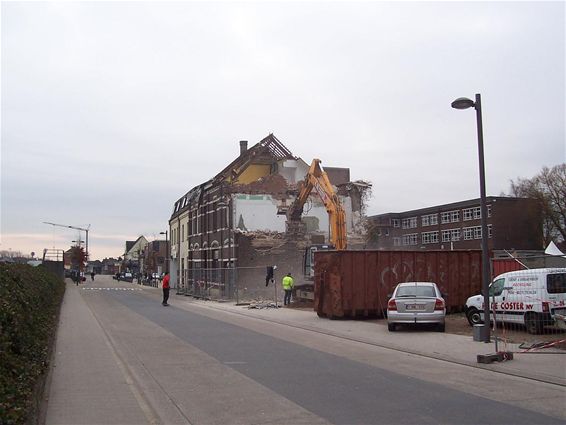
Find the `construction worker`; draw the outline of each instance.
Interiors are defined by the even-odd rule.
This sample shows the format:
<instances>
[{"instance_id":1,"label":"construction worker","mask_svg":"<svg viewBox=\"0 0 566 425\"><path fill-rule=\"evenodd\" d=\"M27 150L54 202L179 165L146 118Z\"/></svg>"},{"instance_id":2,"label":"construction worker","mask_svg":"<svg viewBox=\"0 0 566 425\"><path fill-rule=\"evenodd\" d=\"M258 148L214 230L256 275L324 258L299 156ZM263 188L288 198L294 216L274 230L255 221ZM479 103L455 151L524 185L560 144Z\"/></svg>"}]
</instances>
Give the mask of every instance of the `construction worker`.
<instances>
[{"instance_id":1,"label":"construction worker","mask_svg":"<svg viewBox=\"0 0 566 425\"><path fill-rule=\"evenodd\" d=\"M284 296L284 305L289 305L291 300L292 289L294 285L294 281L292 276L290 272L287 275L283 277L282 281L282 285L285 293Z\"/></svg>"}]
</instances>

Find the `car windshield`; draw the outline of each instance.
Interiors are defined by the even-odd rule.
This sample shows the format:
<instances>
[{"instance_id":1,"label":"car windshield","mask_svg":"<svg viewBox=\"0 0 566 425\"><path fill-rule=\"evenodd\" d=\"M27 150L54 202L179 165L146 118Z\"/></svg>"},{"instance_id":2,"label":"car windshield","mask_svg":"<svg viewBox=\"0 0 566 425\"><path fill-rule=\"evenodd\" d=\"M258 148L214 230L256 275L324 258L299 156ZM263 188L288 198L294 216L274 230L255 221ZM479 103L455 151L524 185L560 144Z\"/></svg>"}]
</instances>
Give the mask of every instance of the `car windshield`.
<instances>
[{"instance_id":1,"label":"car windshield","mask_svg":"<svg viewBox=\"0 0 566 425\"><path fill-rule=\"evenodd\" d=\"M435 291L433 286L427 285L425 286L422 285L418 286L402 286L397 289L396 297L435 297L436 295Z\"/></svg>"}]
</instances>

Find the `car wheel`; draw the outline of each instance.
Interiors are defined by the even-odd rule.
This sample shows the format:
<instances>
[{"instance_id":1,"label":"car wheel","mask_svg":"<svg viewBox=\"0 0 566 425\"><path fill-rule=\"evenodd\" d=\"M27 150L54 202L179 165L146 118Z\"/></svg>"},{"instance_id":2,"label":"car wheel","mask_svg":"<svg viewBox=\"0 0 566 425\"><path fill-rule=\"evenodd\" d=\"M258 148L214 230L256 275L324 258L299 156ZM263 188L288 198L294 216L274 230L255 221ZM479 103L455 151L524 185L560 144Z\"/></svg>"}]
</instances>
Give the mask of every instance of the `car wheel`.
<instances>
[{"instance_id":1,"label":"car wheel","mask_svg":"<svg viewBox=\"0 0 566 425\"><path fill-rule=\"evenodd\" d=\"M541 333L543 328L542 323L537 314L533 313L530 314L525 316L525 325L526 329L529 334L539 334Z\"/></svg>"},{"instance_id":2,"label":"car wheel","mask_svg":"<svg viewBox=\"0 0 566 425\"><path fill-rule=\"evenodd\" d=\"M445 332L445 325L443 322L442 324L438 324L437 327L437 331L440 332Z\"/></svg>"},{"instance_id":3,"label":"car wheel","mask_svg":"<svg viewBox=\"0 0 566 425\"><path fill-rule=\"evenodd\" d=\"M396 325L393 323L388 323L388 331L393 332L396 330Z\"/></svg>"},{"instance_id":4,"label":"car wheel","mask_svg":"<svg viewBox=\"0 0 566 425\"><path fill-rule=\"evenodd\" d=\"M483 324L483 320L481 319L481 315L479 310L472 308L467 313L467 317L468 321L471 326L482 324Z\"/></svg>"}]
</instances>

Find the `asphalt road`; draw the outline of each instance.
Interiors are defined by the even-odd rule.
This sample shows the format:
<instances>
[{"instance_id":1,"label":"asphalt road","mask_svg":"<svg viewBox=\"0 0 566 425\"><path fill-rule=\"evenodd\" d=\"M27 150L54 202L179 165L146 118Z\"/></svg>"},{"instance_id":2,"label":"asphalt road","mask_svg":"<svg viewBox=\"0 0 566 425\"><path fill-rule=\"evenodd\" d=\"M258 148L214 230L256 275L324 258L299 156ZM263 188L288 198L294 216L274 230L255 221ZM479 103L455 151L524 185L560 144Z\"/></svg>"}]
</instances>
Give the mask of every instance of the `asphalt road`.
<instances>
[{"instance_id":1,"label":"asphalt road","mask_svg":"<svg viewBox=\"0 0 566 425\"><path fill-rule=\"evenodd\" d=\"M148 422L160 423L293 423L382 424L555 424L564 423L561 419L544 414L536 407L537 391L547 391L546 384L525 382L516 378L486 377L485 393L468 368L428 359L390 353L325 335L308 336L304 331L264 323L260 325L230 317L223 313L192 308L185 298L181 307L172 294L170 307L162 307L155 291L135 290L137 285L113 282L99 276L95 282L80 288L80 295L93 313L125 367L126 374L132 374L137 398L144 405ZM466 379L474 388L467 391Z\"/></svg>"}]
</instances>

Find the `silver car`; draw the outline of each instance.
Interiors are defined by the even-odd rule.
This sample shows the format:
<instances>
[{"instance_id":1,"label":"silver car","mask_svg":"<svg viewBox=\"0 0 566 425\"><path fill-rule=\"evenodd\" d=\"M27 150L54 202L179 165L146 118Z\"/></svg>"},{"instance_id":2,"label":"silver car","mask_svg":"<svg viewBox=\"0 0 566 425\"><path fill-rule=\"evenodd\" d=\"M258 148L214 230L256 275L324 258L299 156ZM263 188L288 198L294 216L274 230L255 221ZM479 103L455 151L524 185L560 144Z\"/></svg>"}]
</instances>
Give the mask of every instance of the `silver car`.
<instances>
[{"instance_id":1,"label":"silver car","mask_svg":"<svg viewBox=\"0 0 566 425\"><path fill-rule=\"evenodd\" d=\"M435 283L431 282L404 282L397 285L388 303L387 311L388 327L388 331L396 331L396 324L436 324L436 329L440 332L445 332L445 315L446 313L445 302L439 289Z\"/></svg>"}]
</instances>

